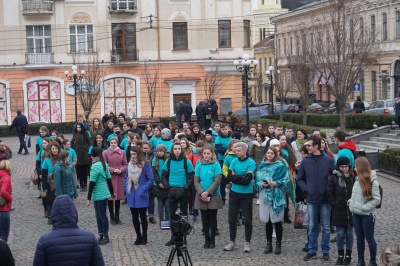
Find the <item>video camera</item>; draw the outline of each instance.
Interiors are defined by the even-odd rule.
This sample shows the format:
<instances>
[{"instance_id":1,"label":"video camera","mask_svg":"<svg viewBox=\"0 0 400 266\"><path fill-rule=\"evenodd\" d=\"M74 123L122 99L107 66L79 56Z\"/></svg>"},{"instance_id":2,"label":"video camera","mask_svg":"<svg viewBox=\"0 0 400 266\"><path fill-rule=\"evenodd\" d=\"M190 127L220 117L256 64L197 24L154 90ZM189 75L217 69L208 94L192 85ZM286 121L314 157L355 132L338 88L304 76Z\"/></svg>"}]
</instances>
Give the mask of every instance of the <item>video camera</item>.
<instances>
[{"instance_id":1,"label":"video camera","mask_svg":"<svg viewBox=\"0 0 400 266\"><path fill-rule=\"evenodd\" d=\"M188 235L192 227L189 222L188 222L186 217L181 216L177 214L174 214L173 216L172 214L170 226L173 236L184 236Z\"/></svg>"}]
</instances>

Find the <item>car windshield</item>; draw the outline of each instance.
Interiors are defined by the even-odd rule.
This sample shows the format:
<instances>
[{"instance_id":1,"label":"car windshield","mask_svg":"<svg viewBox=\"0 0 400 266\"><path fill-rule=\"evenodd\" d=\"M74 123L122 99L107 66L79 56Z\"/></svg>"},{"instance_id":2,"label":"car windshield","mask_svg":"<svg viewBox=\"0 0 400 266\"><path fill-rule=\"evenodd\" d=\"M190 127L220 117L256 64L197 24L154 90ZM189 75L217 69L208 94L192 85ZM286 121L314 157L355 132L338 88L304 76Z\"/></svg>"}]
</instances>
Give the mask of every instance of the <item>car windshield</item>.
<instances>
[{"instance_id":1,"label":"car windshield","mask_svg":"<svg viewBox=\"0 0 400 266\"><path fill-rule=\"evenodd\" d=\"M386 105L388 106L386 107L393 107L395 105L395 101L387 101Z\"/></svg>"},{"instance_id":2,"label":"car windshield","mask_svg":"<svg viewBox=\"0 0 400 266\"><path fill-rule=\"evenodd\" d=\"M384 106L384 102L382 101L376 101L374 102L370 105L371 110L372 109L379 108L383 108Z\"/></svg>"}]
</instances>

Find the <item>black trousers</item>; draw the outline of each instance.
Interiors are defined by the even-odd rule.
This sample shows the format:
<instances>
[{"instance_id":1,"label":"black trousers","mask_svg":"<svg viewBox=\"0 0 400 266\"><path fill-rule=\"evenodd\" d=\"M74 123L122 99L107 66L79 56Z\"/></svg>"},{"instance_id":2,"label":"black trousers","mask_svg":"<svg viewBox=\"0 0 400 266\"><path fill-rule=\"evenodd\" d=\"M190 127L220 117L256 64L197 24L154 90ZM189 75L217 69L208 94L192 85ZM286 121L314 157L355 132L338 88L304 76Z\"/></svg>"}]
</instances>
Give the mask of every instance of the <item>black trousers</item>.
<instances>
[{"instance_id":1,"label":"black trousers","mask_svg":"<svg viewBox=\"0 0 400 266\"><path fill-rule=\"evenodd\" d=\"M146 237L147 239L148 222L146 218L146 216L147 208L130 208L132 216L133 225L138 238ZM142 225L142 233L140 229L140 228L140 224ZM140 223L139 221L139 216L140 218Z\"/></svg>"},{"instance_id":2,"label":"black trousers","mask_svg":"<svg viewBox=\"0 0 400 266\"><path fill-rule=\"evenodd\" d=\"M81 189L82 188L87 187L87 173L88 165L76 165L77 180L78 178L79 180Z\"/></svg>"},{"instance_id":3,"label":"black trousers","mask_svg":"<svg viewBox=\"0 0 400 266\"><path fill-rule=\"evenodd\" d=\"M108 200L108 207L110 214L110 218L113 219L119 218L120 210L120 200ZM115 213L114 210L114 204L115 206Z\"/></svg>"},{"instance_id":4,"label":"black trousers","mask_svg":"<svg viewBox=\"0 0 400 266\"><path fill-rule=\"evenodd\" d=\"M239 198L229 197L228 221L229 222L230 240L235 242L236 238L237 230L237 219L240 207L243 212L245 231L245 238L246 242L250 242L252 235L252 212L253 198Z\"/></svg>"},{"instance_id":5,"label":"black trousers","mask_svg":"<svg viewBox=\"0 0 400 266\"><path fill-rule=\"evenodd\" d=\"M179 203L180 209L180 210L183 216L188 216L188 201L189 197L187 196L183 196L178 198L174 197L169 197L169 204L170 216L174 215L176 213L178 205Z\"/></svg>"},{"instance_id":6,"label":"black trousers","mask_svg":"<svg viewBox=\"0 0 400 266\"><path fill-rule=\"evenodd\" d=\"M268 242L272 242L273 228L273 224L275 225L276 237L279 242L282 240L282 234L283 230L282 226L282 222L272 223L270 219L269 220L266 224L266 234L267 240Z\"/></svg>"},{"instance_id":7,"label":"black trousers","mask_svg":"<svg viewBox=\"0 0 400 266\"><path fill-rule=\"evenodd\" d=\"M207 210L201 210L202 220L203 232L206 238L215 238L215 236L217 228L217 209L209 209ZM210 236L210 232L211 230L211 234Z\"/></svg>"},{"instance_id":8,"label":"black trousers","mask_svg":"<svg viewBox=\"0 0 400 266\"><path fill-rule=\"evenodd\" d=\"M18 135L19 139L20 145L18 152L20 152L21 154L22 150L25 150L25 152L29 152L28 151L24 138L25 140L25 136L23 135Z\"/></svg>"}]
</instances>

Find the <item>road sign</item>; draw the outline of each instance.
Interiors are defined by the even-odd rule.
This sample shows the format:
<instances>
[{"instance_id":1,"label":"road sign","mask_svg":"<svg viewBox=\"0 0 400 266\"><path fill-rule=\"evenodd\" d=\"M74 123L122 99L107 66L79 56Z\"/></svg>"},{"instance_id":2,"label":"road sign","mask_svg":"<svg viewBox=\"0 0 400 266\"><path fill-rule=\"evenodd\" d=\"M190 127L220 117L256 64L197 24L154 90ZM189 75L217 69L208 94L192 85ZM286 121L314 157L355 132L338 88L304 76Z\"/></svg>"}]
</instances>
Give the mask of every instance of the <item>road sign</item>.
<instances>
[{"instance_id":1,"label":"road sign","mask_svg":"<svg viewBox=\"0 0 400 266\"><path fill-rule=\"evenodd\" d=\"M360 91L361 89L361 84L359 83L355 83L353 89L353 91Z\"/></svg>"}]
</instances>

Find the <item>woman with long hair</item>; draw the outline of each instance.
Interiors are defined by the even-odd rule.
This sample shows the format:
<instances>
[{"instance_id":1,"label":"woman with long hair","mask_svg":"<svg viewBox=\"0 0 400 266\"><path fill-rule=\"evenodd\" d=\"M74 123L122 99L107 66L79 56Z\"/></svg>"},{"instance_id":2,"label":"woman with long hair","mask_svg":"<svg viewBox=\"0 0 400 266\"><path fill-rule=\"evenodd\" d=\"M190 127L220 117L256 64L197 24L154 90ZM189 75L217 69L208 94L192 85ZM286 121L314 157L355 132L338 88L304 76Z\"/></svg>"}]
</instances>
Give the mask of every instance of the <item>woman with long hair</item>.
<instances>
[{"instance_id":1,"label":"woman with long hair","mask_svg":"<svg viewBox=\"0 0 400 266\"><path fill-rule=\"evenodd\" d=\"M39 135L36 140L36 154L43 150L42 143L43 138L53 138L50 134L50 133L47 127L45 126L41 126L39 129Z\"/></svg>"},{"instance_id":2,"label":"woman with long hair","mask_svg":"<svg viewBox=\"0 0 400 266\"><path fill-rule=\"evenodd\" d=\"M92 142L92 145L89 147L88 154L91 155L91 153L94 147L98 147L101 148L102 151L104 151L108 149L108 146L104 137L102 134L103 133L96 133L98 134L94 135L94 138Z\"/></svg>"},{"instance_id":3,"label":"woman with long hair","mask_svg":"<svg viewBox=\"0 0 400 266\"><path fill-rule=\"evenodd\" d=\"M73 199L77 198L78 194L73 176L72 170L69 166L69 156L70 156L69 152L64 150L59 153L58 157L58 161L54 167L54 177L55 195L56 197L62 195L67 195Z\"/></svg>"},{"instance_id":4,"label":"woman with long hair","mask_svg":"<svg viewBox=\"0 0 400 266\"><path fill-rule=\"evenodd\" d=\"M297 158L297 160L302 160L302 156L300 150L303 145L307 142L307 133L302 129L298 129L296 135L296 140L291 143L292 149L294 152Z\"/></svg>"},{"instance_id":5,"label":"woman with long hair","mask_svg":"<svg viewBox=\"0 0 400 266\"><path fill-rule=\"evenodd\" d=\"M150 143L151 147L153 150L153 152L156 152L156 147L159 140L160 138L161 140L161 130L162 130L160 126L155 126L153 129L153 135L151 139L150 138Z\"/></svg>"},{"instance_id":6,"label":"woman with long hair","mask_svg":"<svg viewBox=\"0 0 400 266\"><path fill-rule=\"evenodd\" d=\"M147 239L148 223L146 217L146 213L149 202L149 196L148 191L153 184L154 180L151 166L146 160L139 146L135 146L130 149L131 156L124 179L124 186L127 198L127 204L131 211L133 224L137 237L133 245L147 245ZM140 224L143 226L141 231ZM141 221L139 223L139 216Z\"/></svg>"},{"instance_id":7,"label":"woman with long hair","mask_svg":"<svg viewBox=\"0 0 400 266\"><path fill-rule=\"evenodd\" d=\"M260 219L266 223L266 229L267 245L264 253L268 254L273 252L272 243L273 225L275 226L276 236L276 243L275 254L278 255L281 253L282 229L282 223L284 216L284 210L286 205L285 194L285 189L290 177L286 166L279 156L277 148L269 147L266 152L264 159L259 166L256 173L256 184L259 191L260 205L259 204L260 212Z\"/></svg>"},{"instance_id":8,"label":"woman with long hair","mask_svg":"<svg viewBox=\"0 0 400 266\"><path fill-rule=\"evenodd\" d=\"M98 134L102 134L104 130L103 127L102 123L101 123L100 119L96 118L94 118L92 122L92 124L90 128L90 133L92 137L92 140L95 141L95 139Z\"/></svg>"},{"instance_id":9,"label":"woman with long hair","mask_svg":"<svg viewBox=\"0 0 400 266\"><path fill-rule=\"evenodd\" d=\"M194 138L193 130L191 126L187 128L185 133L185 137L189 140L189 142L195 143Z\"/></svg>"},{"instance_id":10,"label":"woman with long hair","mask_svg":"<svg viewBox=\"0 0 400 266\"><path fill-rule=\"evenodd\" d=\"M266 131L267 131L263 124L261 122L257 122L256 126L257 130L257 132L261 132L265 134L263 135L266 135Z\"/></svg>"},{"instance_id":11,"label":"woman with long hair","mask_svg":"<svg viewBox=\"0 0 400 266\"><path fill-rule=\"evenodd\" d=\"M77 157L77 162L76 166L77 178L79 178L81 191L87 191L87 181L89 162L89 157L88 152L90 145L90 141L91 139L83 124L84 123L78 123L75 128L71 142L71 147L75 150Z\"/></svg>"},{"instance_id":12,"label":"woman with long hair","mask_svg":"<svg viewBox=\"0 0 400 266\"><path fill-rule=\"evenodd\" d=\"M354 184L351 197L349 201L349 209L353 214L352 218L357 240L358 262L357 266L361 266L365 265L364 257L365 249L365 239L367 242L369 247L370 259L369 266L376 266L377 245L374 236L374 228L376 216L376 206L381 202L380 195L379 184L377 179L376 172L371 170L368 160L364 157L360 157L355 160L355 170L357 174L356 180Z\"/></svg>"},{"instance_id":13,"label":"woman with long hair","mask_svg":"<svg viewBox=\"0 0 400 266\"><path fill-rule=\"evenodd\" d=\"M176 135L180 133L180 131L178 127L177 126L173 126L170 131L171 133L171 138L174 139Z\"/></svg>"},{"instance_id":14,"label":"woman with long hair","mask_svg":"<svg viewBox=\"0 0 400 266\"><path fill-rule=\"evenodd\" d=\"M201 129L199 125L197 124L195 124L192 126L193 140L192 142L195 143L198 141L196 140L203 140L204 142L205 137L203 133L202 134Z\"/></svg>"},{"instance_id":15,"label":"woman with long hair","mask_svg":"<svg viewBox=\"0 0 400 266\"><path fill-rule=\"evenodd\" d=\"M210 146L214 146L214 140L212 136L212 130L206 130L205 133L205 139L204 141L205 145Z\"/></svg>"},{"instance_id":16,"label":"woman with long hair","mask_svg":"<svg viewBox=\"0 0 400 266\"><path fill-rule=\"evenodd\" d=\"M109 225L107 216L106 212L108 199L110 198L115 198L116 196L114 192L109 169L108 164L104 160L101 148L95 146L92 151L93 163L90 172L90 181L88 194L87 199L87 206L90 206L93 200L99 236L98 240L100 245L103 245L109 243L109 238L108 234L109 230Z\"/></svg>"},{"instance_id":17,"label":"woman with long hair","mask_svg":"<svg viewBox=\"0 0 400 266\"><path fill-rule=\"evenodd\" d=\"M152 166L154 181L154 185L153 189L155 197L157 197L159 219L160 221L169 220L170 216L169 209L168 190L164 188L161 177L162 175L162 169L165 162L168 158L168 154L166 148L163 144L159 144L156 148L156 154L152 161Z\"/></svg>"},{"instance_id":18,"label":"woman with long hair","mask_svg":"<svg viewBox=\"0 0 400 266\"><path fill-rule=\"evenodd\" d=\"M267 144L267 141L263 132L260 131L256 133L256 138L252 143L252 148L249 150L250 156L256 163L256 168L260 164L264 157L266 144Z\"/></svg>"},{"instance_id":19,"label":"woman with long hair","mask_svg":"<svg viewBox=\"0 0 400 266\"><path fill-rule=\"evenodd\" d=\"M151 124L152 123L147 123L145 127L145 131L144 129L143 134L145 134L147 136L147 140L150 141L153 136L153 128Z\"/></svg>"},{"instance_id":20,"label":"woman with long hair","mask_svg":"<svg viewBox=\"0 0 400 266\"><path fill-rule=\"evenodd\" d=\"M180 139L180 144L182 148L183 153L184 153L187 158L191 155L192 151L191 152L190 144L188 140L188 139L183 137L183 138Z\"/></svg>"},{"instance_id":21,"label":"woman with long hair","mask_svg":"<svg viewBox=\"0 0 400 266\"><path fill-rule=\"evenodd\" d=\"M249 134L244 138L244 142L248 145L249 149L247 150L251 151L252 150L252 146L253 142L254 141L256 140L256 136L257 130L256 125L252 124L249 129Z\"/></svg>"},{"instance_id":22,"label":"woman with long hair","mask_svg":"<svg viewBox=\"0 0 400 266\"><path fill-rule=\"evenodd\" d=\"M110 221L113 226L117 224L122 225L120 218L120 203L124 198L124 176L126 171L127 165L127 161L126 156L123 150L118 147L118 139L113 137L110 141L110 146L107 150L103 152L103 156L106 163L108 164L111 175L111 179L113 184L113 188L116 195L116 198L110 198L108 202L108 206L110 214Z\"/></svg>"},{"instance_id":23,"label":"woman with long hair","mask_svg":"<svg viewBox=\"0 0 400 266\"><path fill-rule=\"evenodd\" d=\"M321 137L321 152L323 155L328 156L333 159L334 159L333 153L331 152L329 148L329 144L325 138Z\"/></svg>"},{"instance_id":24,"label":"woman with long hair","mask_svg":"<svg viewBox=\"0 0 400 266\"><path fill-rule=\"evenodd\" d=\"M61 147L58 142L52 141L47 147L45 152L43 156L43 162L41 166L41 172L42 180L43 192L46 198L47 209L48 213L48 224L51 225L51 221L50 218L52 205L54 201L55 197L54 181L53 176L55 163L58 161L58 156L61 151Z\"/></svg>"},{"instance_id":25,"label":"woman with long hair","mask_svg":"<svg viewBox=\"0 0 400 266\"><path fill-rule=\"evenodd\" d=\"M0 194L5 201L5 205L0 207L0 239L6 241L7 243L10 230L10 217L9 213L11 209L11 204L13 200L12 193L11 175L12 167L11 160L2 160L0 163Z\"/></svg>"},{"instance_id":26,"label":"woman with long hair","mask_svg":"<svg viewBox=\"0 0 400 266\"><path fill-rule=\"evenodd\" d=\"M273 124L268 124L267 128L266 129L266 136L268 139L273 137L274 132L274 128L275 128Z\"/></svg>"},{"instance_id":27,"label":"woman with long hair","mask_svg":"<svg viewBox=\"0 0 400 266\"><path fill-rule=\"evenodd\" d=\"M217 213L218 209L222 209L222 199L220 193L220 184L222 176L222 170L214 152L214 148L210 146L206 146L203 150L203 157L196 165L195 171L194 184L196 191L196 195L194 204L194 208L201 211L202 219L203 233L205 237L205 242L202 248L209 249L215 248L215 237L217 229Z\"/></svg>"},{"instance_id":28,"label":"woman with long hair","mask_svg":"<svg viewBox=\"0 0 400 266\"><path fill-rule=\"evenodd\" d=\"M41 174L41 166L44 160L44 154L46 150L48 145L51 141L51 139L47 137L43 138L42 139L42 143L41 141L42 148L39 152L36 157L36 164L35 169L38 176L39 177L38 190L43 190L43 183ZM44 209L44 218L48 218L47 206L45 193L41 192L39 197L37 197L42 199L42 205Z\"/></svg>"},{"instance_id":29,"label":"woman with long hair","mask_svg":"<svg viewBox=\"0 0 400 266\"><path fill-rule=\"evenodd\" d=\"M73 176L76 188L79 188L79 183L78 185L77 179L76 168L75 168L77 161L77 156L75 151L72 147L71 149L71 144L69 140L68 139L64 139L62 143L63 149L69 153L69 163L68 161L69 166L71 169Z\"/></svg>"},{"instance_id":30,"label":"woman with long hair","mask_svg":"<svg viewBox=\"0 0 400 266\"><path fill-rule=\"evenodd\" d=\"M351 259L353 243L353 223L351 217L351 213L348 207L348 201L351 197L354 183L354 172L350 163L350 161L347 157L341 156L336 163L336 168L328 179L327 192L328 200L332 208L332 225L336 227L336 242L338 253L338 257L336 265L347 265L351 263ZM346 255L344 252L344 242L346 242Z\"/></svg>"}]
</instances>

